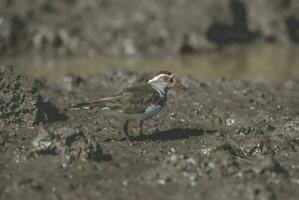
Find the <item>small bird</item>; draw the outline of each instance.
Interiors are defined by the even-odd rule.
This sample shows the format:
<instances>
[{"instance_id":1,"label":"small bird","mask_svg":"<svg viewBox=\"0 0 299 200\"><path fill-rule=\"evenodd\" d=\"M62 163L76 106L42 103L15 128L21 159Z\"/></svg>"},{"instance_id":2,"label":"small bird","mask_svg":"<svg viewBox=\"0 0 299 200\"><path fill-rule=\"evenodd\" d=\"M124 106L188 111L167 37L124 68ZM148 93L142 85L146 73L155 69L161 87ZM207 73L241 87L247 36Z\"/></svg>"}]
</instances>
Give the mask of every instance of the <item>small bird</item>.
<instances>
[{"instance_id":1,"label":"small bird","mask_svg":"<svg viewBox=\"0 0 299 200\"><path fill-rule=\"evenodd\" d=\"M175 87L185 90L185 88L178 79L177 81L175 74L167 71L157 71L146 83L126 88L117 92L113 95L109 97L100 98L99 100L84 103L80 103L71 107L71 108L94 109L100 109L103 113L107 115L116 117L122 124L123 132L127 140L129 140L128 125L130 121L139 121L139 133L143 135L142 127L143 121L153 117L160 112L163 107L166 103L168 90Z\"/></svg>"}]
</instances>

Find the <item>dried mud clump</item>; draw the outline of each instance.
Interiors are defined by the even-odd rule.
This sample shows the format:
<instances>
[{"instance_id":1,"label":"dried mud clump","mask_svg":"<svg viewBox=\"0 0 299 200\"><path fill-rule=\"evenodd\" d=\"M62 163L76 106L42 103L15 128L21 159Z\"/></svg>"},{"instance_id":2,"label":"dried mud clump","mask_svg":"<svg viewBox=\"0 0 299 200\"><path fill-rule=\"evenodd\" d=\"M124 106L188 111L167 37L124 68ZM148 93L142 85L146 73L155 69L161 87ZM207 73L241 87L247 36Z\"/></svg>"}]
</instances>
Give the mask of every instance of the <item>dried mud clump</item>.
<instances>
[{"instance_id":1,"label":"dried mud clump","mask_svg":"<svg viewBox=\"0 0 299 200\"><path fill-rule=\"evenodd\" d=\"M58 109L52 104L48 102L44 102L41 97L38 91L33 82L29 80L22 76L16 74L11 66L1 66L0 69L0 126L4 127L2 126L13 124L17 124L21 125L32 126L41 122L53 121L56 120L64 118L58 111Z\"/></svg>"},{"instance_id":2,"label":"dried mud clump","mask_svg":"<svg viewBox=\"0 0 299 200\"><path fill-rule=\"evenodd\" d=\"M32 141L33 148L30 155L34 155L37 156L43 154L53 155L57 155L61 156L61 161L64 165L73 161L79 160L83 161L92 160L98 161L104 159L104 155L102 150L99 144L91 137L85 135L77 129L75 129L68 127L64 127L48 130L43 127L39 128L37 137Z\"/></svg>"}]
</instances>

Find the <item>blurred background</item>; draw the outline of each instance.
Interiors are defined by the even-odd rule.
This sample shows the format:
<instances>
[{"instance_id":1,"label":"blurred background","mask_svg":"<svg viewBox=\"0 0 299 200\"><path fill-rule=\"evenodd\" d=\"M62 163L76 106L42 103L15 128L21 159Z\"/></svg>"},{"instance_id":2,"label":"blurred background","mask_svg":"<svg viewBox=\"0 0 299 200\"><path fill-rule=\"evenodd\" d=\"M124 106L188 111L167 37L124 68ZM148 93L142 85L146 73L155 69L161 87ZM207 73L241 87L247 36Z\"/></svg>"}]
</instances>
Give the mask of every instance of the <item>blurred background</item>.
<instances>
[{"instance_id":1,"label":"blurred background","mask_svg":"<svg viewBox=\"0 0 299 200\"><path fill-rule=\"evenodd\" d=\"M299 76L299 0L196 0L90 0L0 0L0 64L13 64L19 72L32 76L58 79L69 73L84 75L94 74L119 69L135 71L154 71L158 69L167 69L182 74L188 74L200 80L210 80L222 77L229 79L238 79L271 82L281 81Z\"/></svg>"}]
</instances>

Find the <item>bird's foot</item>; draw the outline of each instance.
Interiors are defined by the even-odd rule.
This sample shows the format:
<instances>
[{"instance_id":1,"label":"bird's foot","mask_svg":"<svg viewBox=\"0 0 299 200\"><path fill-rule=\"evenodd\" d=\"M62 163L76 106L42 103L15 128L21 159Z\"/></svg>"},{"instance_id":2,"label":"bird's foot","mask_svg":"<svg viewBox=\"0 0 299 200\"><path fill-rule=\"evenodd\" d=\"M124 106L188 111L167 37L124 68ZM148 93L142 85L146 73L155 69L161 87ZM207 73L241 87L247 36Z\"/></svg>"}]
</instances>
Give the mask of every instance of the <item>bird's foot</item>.
<instances>
[{"instance_id":1,"label":"bird's foot","mask_svg":"<svg viewBox=\"0 0 299 200\"><path fill-rule=\"evenodd\" d=\"M144 136L145 135L142 129L140 128L138 128L139 137L140 136Z\"/></svg>"},{"instance_id":2,"label":"bird's foot","mask_svg":"<svg viewBox=\"0 0 299 200\"><path fill-rule=\"evenodd\" d=\"M125 138L127 142L131 142L131 137L130 136L126 136Z\"/></svg>"},{"instance_id":3,"label":"bird's foot","mask_svg":"<svg viewBox=\"0 0 299 200\"><path fill-rule=\"evenodd\" d=\"M124 138L126 139L124 140L126 140L128 145L131 146L133 146L133 142L132 137L128 136Z\"/></svg>"}]
</instances>

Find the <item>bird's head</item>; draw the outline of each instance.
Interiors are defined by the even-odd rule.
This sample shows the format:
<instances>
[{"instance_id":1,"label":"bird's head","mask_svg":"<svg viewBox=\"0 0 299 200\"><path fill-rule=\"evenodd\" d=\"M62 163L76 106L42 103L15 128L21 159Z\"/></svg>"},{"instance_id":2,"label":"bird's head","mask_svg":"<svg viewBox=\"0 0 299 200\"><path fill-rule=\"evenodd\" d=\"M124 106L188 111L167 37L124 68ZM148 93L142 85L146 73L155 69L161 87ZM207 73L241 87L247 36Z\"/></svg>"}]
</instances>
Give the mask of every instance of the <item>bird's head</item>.
<instances>
[{"instance_id":1,"label":"bird's head","mask_svg":"<svg viewBox=\"0 0 299 200\"><path fill-rule=\"evenodd\" d=\"M168 91L171 88L177 88L185 90L186 89L176 77L175 74L167 71L161 71L157 72L152 76L148 82L148 84L152 85L154 87L164 93Z\"/></svg>"}]
</instances>

